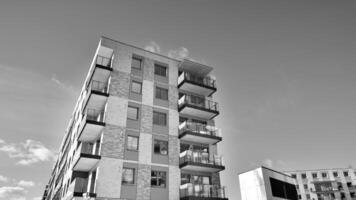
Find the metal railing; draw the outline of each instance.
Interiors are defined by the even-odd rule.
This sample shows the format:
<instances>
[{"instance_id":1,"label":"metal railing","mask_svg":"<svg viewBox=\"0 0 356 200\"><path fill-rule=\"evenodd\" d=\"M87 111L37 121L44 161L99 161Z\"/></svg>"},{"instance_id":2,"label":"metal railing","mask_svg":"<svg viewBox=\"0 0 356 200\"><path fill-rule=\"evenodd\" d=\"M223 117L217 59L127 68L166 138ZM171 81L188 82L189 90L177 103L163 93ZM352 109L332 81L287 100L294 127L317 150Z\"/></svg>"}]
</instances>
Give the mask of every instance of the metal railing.
<instances>
[{"instance_id":1,"label":"metal railing","mask_svg":"<svg viewBox=\"0 0 356 200\"><path fill-rule=\"evenodd\" d=\"M99 122L104 122L105 113L104 110L99 110L88 108L85 111L85 118L88 120Z\"/></svg>"},{"instance_id":2,"label":"metal railing","mask_svg":"<svg viewBox=\"0 0 356 200\"><path fill-rule=\"evenodd\" d=\"M84 193L87 192L88 188L88 178L85 178L77 177L73 180L72 184L74 184L74 192Z\"/></svg>"},{"instance_id":3,"label":"metal railing","mask_svg":"<svg viewBox=\"0 0 356 200\"><path fill-rule=\"evenodd\" d=\"M204 98L192 95L189 95L185 94L179 99L178 104L180 106L181 106L185 104L199 107L200 108L207 109L213 111L218 111L218 103Z\"/></svg>"},{"instance_id":4,"label":"metal railing","mask_svg":"<svg viewBox=\"0 0 356 200\"><path fill-rule=\"evenodd\" d=\"M112 67L112 60L111 58L98 55L97 54L96 60L96 64L99 65L110 68Z\"/></svg>"},{"instance_id":5,"label":"metal railing","mask_svg":"<svg viewBox=\"0 0 356 200\"><path fill-rule=\"evenodd\" d=\"M221 135L219 129L213 126L206 125L189 121L185 121L179 125L179 133L182 133L186 131L190 131L194 133L198 133L198 134L214 136L221 137Z\"/></svg>"},{"instance_id":6,"label":"metal railing","mask_svg":"<svg viewBox=\"0 0 356 200\"><path fill-rule=\"evenodd\" d=\"M199 197L203 197L222 198L226 198L225 191L225 187L221 187L216 185L212 185L198 184L186 183L188 184L181 185L180 188L180 197L186 197L190 196Z\"/></svg>"},{"instance_id":7,"label":"metal railing","mask_svg":"<svg viewBox=\"0 0 356 200\"><path fill-rule=\"evenodd\" d=\"M88 89L91 90L100 92L104 93L108 93L108 82L104 82L95 80L92 80L89 85Z\"/></svg>"},{"instance_id":8,"label":"metal railing","mask_svg":"<svg viewBox=\"0 0 356 200\"><path fill-rule=\"evenodd\" d=\"M210 87L215 88L216 88L216 81L210 77L202 77L188 73L189 72L182 72L180 76L178 78L178 84L185 80L190 81L194 83L199 84Z\"/></svg>"},{"instance_id":9,"label":"metal railing","mask_svg":"<svg viewBox=\"0 0 356 200\"><path fill-rule=\"evenodd\" d=\"M223 166L222 160L222 156L214 155L211 158L209 154L209 153L202 151L198 151L186 150L180 154L180 164L187 162L190 162L203 164L207 164L215 166Z\"/></svg>"}]
</instances>

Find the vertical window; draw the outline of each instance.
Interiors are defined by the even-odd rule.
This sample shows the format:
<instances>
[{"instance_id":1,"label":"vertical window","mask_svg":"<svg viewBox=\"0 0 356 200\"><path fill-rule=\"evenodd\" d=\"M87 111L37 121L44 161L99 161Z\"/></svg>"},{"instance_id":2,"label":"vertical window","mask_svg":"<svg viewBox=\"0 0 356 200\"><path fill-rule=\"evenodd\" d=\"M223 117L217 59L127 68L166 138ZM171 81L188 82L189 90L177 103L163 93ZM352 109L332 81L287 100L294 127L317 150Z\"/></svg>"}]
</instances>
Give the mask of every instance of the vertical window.
<instances>
[{"instance_id":1,"label":"vertical window","mask_svg":"<svg viewBox=\"0 0 356 200\"><path fill-rule=\"evenodd\" d=\"M309 199L310 199L310 194L306 194L306 198Z\"/></svg>"},{"instance_id":2,"label":"vertical window","mask_svg":"<svg viewBox=\"0 0 356 200\"><path fill-rule=\"evenodd\" d=\"M168 100L168 89L157 87L156 86L155 95L155 96L157 99Z\"/></svg>"},{"instance_id":3,"label":"vertical window","mask_svg":"<svg viewBox=\"0 0 356 200\"><path fill-rule=\"evenodd\" d=\"M304 189L306 189L307 191L308 187L307 184L304 184Z\"/></svg>"},{"instance_id":4,"label":"vertical window","mask_svg":"<svg viewBox=\"0 0 356 200\"><path fill-rule=\"evenodd\" d=\"M292 174L292 176L291 174L292 178L296 178L296 174Z\"/></svg>"},{"instance_id":5,"label":"vertical window","mask_svg":"<svg viewBox=\"0 0 356 200\"><path fill-rule=\"evenodd\" d=\"M128 105L127 118L133 120L138 120L138 111L139 109L137 107L129 106Z\"/></svg>"},{"instance_id":6,"label":"vertical window","mask_svg":"<svg viewBox=\"0 0 356 200\"><path fill-rule=\"evenodd\" d=\"M154 153L164 155L168 155L168 141L156 140L154 140Z\"/></svg>"},{"instance_id":7,"label":"vertical window","mask_svg":"<svg viewBox=\"0 0 356 200\"><path fill-rule=\"evenodd\" d=\"M166 113L163 113L154 111L153 114L153 124L157 125L166 126L167 122L167 121L166 117L167 119Z\"/></svg>"},{"instance_id":8,"label":"vertical window","mask_svg":"<svg viewBox=\"0 0 356 200\"><path fill-rule=\"evenodd\" d=\"M312 177L315 178L317 178L317 173L312 173Z\"/></svg>"},{"instance_id":9,"label":"vertical window","mask_svg":"<svg viewBox=\"0 0 356 200\"><path fill-rule=\"evenodd\" d=\"M323 178L327 178L327 173L326 172L322 172L322 176Z\"/></svg>"},{"instance_id":10,"label":"vertical window","mask_svg":"<svg viewBox=\"0 0 356 200\"><path fill-rule=\"evenodd\" d=\"M127 139L127 149L130 150L138 150L138 144L139 138L135 136L128 136Z\"/></svg>"},{"instance_id":11,"label":"vertical window","mask_svg":"<svg viewBox=\"0 0 356 200\"><path fill-rule=\"evenodd\" d=\"M132 62L131 66L132 68L137 70L141 70L142 66L142 58L136 57L138 56L133 56L132 58Z\"/></svg>"},{"instance_id":12,"label":"vertical window","mask_svg":"<svg viewBox=\"0 0 356 200\"><path fill-rule=\"evenodd\" d=\"M166 172L158 171L151 171L151 186L158 187L166 187Z\"/></svg>"},{"instance_id":13,"label":"vertical window","mask_svg":"<svg viewBox=\"0 0 356 200\"><path fill-rule=\"evenodd\" d=\"M343 172L343 173L346 178L348 176L348 172L346 171Z\"/></svg>"},{"instance_id":14,"label":"vertical window","mask_svg":"<svg viewBox=\"0 0 356 200\"><path fill-rule=\"evenodd\" d=\"M123 170L122 181L123 184L134 184L135 169L133 168L125 168L124 166Z\"/></svg>"},{"instance_id":15,"label":"vertical window","mask_svg":"<svg viewBox=\"0 0 356 200\"><path fill-rule=\"evenodd\" d=\"M131 84L131 90L133 93L142 94L142 83L137 81L132 81Z\"/></svg>"},{"instance_id":16,"label":"vertical window","mask_svg":"<svg viewBox=\"0 0 356 200\"><path fill-rule=\"evenodd\" d=\"M167 67L159 64L155 64L154 67L155 67L154 69L154 73L157 75L165 77L167 76Z\"/></svg>"},{"instance_id":17,"label":"vertical window","mask_svg":"<svg viewBox=\"0 0 356 200\"><path fill-rule=\"evenodd\" d=\"M304 173L302 174L301 175L302 179L306 179L306 174Z\"/></svg>"},{"instance_id":18,"label":"vertical window","mask_svg":"<svg viewBox=\"0 0 356 200\"><path fill-rule=\"evenodd\" d=\"M333 172L333 176L336 177L338 177L338 172L334 171L336 172Z\"/></svg>"}]
</instances>

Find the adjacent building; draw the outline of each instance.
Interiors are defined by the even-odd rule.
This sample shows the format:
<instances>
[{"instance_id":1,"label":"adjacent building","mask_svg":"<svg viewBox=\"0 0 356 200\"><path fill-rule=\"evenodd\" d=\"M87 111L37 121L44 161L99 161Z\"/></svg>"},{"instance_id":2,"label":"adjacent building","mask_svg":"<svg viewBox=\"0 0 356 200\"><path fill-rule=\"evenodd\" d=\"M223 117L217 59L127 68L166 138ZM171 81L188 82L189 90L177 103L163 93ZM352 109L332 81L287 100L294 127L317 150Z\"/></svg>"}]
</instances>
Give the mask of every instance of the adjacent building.
<instances>
[{"instance_id":1,"label":"adjacent building","mask_svg":"<svg viewBox=\"0 0 356 200\"><path fill-rule=\"evenodd\" d=\"M269 168L262 166L262 167L239 174L240 191L241 195L241 200L298 200L298 196L296 186L296 180L289 175L282 172L279 172Z\"/></svg>"},{"instance_id":2,"label":"adjacent building","mask_svg":"<svg viewBox=\"0 0 356 200\"><path fill-rule=\"evenodd\" d=\"M154 53L104 37L100 41L78 99L61 145L58 158L53 168L44 197L47 200L107 199L114 200L124 199L155 200L199 200L197 199L226 200L225 189L221 184L219 172L225 169L222 158L217 151L217 144L222 141L219 129L215 126L215 117L219 115L218 103L214 101L213 96L217 89L215 80L210 77L212 67L189 60L178 60Z\"/></svg>"},{"instance_id":3,"label":"adjacent building","mask_svg":"<svg viewBox=\"0 0 356 200\"><path fill-rule=\"evenodd\" d=\"M356 170L351 168L339 168L335 169L329 169L307 170L301 170L290 172L286 172L297 180L297 188L299 196L299 199L308 200L335 200L333 199L342 200L356 200Z\"/></svg>"}]
</instances>

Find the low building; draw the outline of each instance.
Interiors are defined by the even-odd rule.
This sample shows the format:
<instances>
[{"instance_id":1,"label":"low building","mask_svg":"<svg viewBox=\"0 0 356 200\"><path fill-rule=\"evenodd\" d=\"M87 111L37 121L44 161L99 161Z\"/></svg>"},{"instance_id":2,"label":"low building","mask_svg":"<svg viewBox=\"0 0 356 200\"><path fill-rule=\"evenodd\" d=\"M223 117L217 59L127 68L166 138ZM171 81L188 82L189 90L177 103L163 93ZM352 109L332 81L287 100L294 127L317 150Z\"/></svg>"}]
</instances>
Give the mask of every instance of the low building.
<instances>
[{"instance_id":1,"label":"low building","mask_svg":"<svg viewBox=\"0 0 356 200\"><path fill-rule=\"evenodd\" d=\"M240 189L241 195L241 200L297 200L298 196L296 186L296 180L289 175L284 173L273 170L263 166L262 167L239 174Z\"/></svg>"}]
</instances>

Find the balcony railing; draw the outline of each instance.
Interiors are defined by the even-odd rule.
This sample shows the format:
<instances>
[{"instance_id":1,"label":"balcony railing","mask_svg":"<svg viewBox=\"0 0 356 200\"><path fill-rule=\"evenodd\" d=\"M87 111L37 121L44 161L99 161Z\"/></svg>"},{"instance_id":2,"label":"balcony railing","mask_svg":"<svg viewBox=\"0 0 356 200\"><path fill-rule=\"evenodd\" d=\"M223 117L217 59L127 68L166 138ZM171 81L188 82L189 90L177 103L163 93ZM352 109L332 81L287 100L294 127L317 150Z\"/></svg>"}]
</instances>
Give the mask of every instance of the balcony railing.
<instances>
[{"instance_id":1,"label":"balcony railing","mask_svg":"<svg viewBox=\"0 0 356 200\"><path fill-rule=\"evenodd\" d=\"M190 82L196 84L212 88L216 88L216 81L213 79L209 77L201 77L194 75L191 74L187 72L182 72L180 76L178 78L178 85L182 83L185 80Z\"/></svg>"},{"instance_id":2,"label":"balcony railing","mask_svg":"<svg viewBox=\"0 0 356 200\"><path fill-rule=\"evenodd\" d=\"M184 105L188 105L207 110L215 112L218 112L218 103L204 98L191 95L187 95L185 94L179 99L178 103L179 107L183 106Z\"/></svg>"},{"instance_id":3,"label":"balcony railing","mask_svg":"<svg viewBox=\"0 0 356 200\"><path fill-rule=\"evenodd\" d=\"M221 187L216 185L210 185L198 184L186 183L188 184L181 185L180 188L180 196L181 198L188 197L199 197L212 198L227 199L226 195L225 194L225 187Z\"/></svg>"},{"instance_id":4,"label":"balcony railing","mask_svg":"<svg viewBox=\"0 0 356 200\"><path fill-rule=\"evenodd\" d=\"M85 118L88 120L98 122L102 122L102 123L104 122L105 114L104 110L99 110L88 108L87 110L86 108L85 114Z\"/></svg>"},{"instance_id":5,"label":"balcony railing","mask_svg":"<svg viewBox=\"0 0 356 200\"><path fill-rule=\"evenodd\" d=\"M109 68L112 68L112 60L111 58L98 55L97 54L96 61L96 65L98 65Z\"/></svg>"},{"instance_id":6,"label":"balcony railing","mask_svg":"<svg viewBox=\"0 0 356 200\"><path fill-rule=\"evenodd\" d=\"M185 121L179 125L179 132L180 134L184 132L188 131L199 134L204 135L219 137L221 137L220 131L216 127L193 122L189 121Z\"/></svg>"},{"instance_id":7,"label":"balcony railing","mask_svg":"<svg viewBox=\"0 0 356 200\"><path fill-rule=\"evenodd\" d=\"M108 93L108 82L105 82L94 80L93 79L89 85L88 90L90 91L94 91L106 94Z\"/></svg>"},{"instance_id":8,"label":"balcony railing","mask_svg":"<svg viewBox=\"0 0 356 200\"><path fill-rule=\"evenodd\" d=\"M194 163L205 164L215 166L223 166L222 160L222 156L213 155L212 158L210 158L209 153L205 152L198 151L186 150L180 154L180 163L182 164L188 162Z\"/></svg>"}]
</instances>

